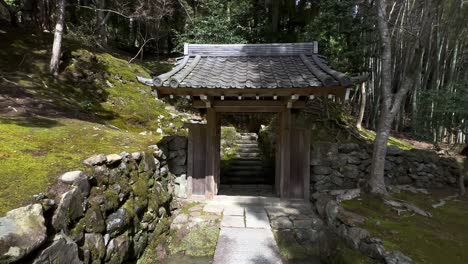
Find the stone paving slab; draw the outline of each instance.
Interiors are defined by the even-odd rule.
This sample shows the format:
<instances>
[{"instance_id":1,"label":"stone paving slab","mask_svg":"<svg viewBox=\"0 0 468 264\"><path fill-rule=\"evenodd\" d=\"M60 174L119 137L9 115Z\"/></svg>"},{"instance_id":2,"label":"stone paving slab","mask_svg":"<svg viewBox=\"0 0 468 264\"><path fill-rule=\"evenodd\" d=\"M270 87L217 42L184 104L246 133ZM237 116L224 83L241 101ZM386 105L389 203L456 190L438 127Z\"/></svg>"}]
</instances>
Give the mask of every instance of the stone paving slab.
<instances>
[{"instance_id":1,"label":"stone paving slab","mask_svg":"<svg viewBox=\"0 0 468 264\"><path fill-rule=\"evenodd\" d=\"M269 229L230 228L229 228L222 228L220 234L214 258L214 264L282 264L279 251L272 233Z\"/></svg>"},{"instance_id":2,"label":"stone paving slab","mask_svg":"<svg viewBox=\"0 0 468 264\"><path fill-rule=\"evenodd\" d=\"M256 228L271 229L269 219L266 213L264 212L259 213L251 212L246 212L246 227L249 228Z\"/></svg>"},{"instance_id":3,"label":"stone paving slab","mask_svg":"<svg viewBox=\"0 0 468 264\"><path fill-rule=\"evenodd\" d=\"M262 206L249 206L245 207L246 214L247 213L265 213L266 211L264 207Z\"/></svg>"},{"instance_id":4,"label":"stone paving slab","mask_svg":"<svg viewBox=\"0 0 468 264\"><path fill-rule=\"evenodd\" d=\"M215 214L220 215L221 215L224 209L224 207L223 205L213 204L208 203L203 207L203 211L206 212Z\"/></svg>"},{"instance_id":5,"label":"stone paving slab","mask_svg":"<svg viewBox=\"0 0 468 264\"><path fill-rule=\"evenodd\" d=\"M238 216L224 215L222 220L221 222L221 226L222 228L229 227L245 228L244 216Z\"/></svg>"},{"instance_id":6,"label":"stone paving slab","mask_svg":"<svg viewBox=\"0 0 468 264\"><path fill-rule=\"evenodd\" d=\"M226 216L243 216L244 214L244 208L242 207L237 206L233 205L234 206L226 206L224 209L223 215Z\"/></svg>"}]
</instances>

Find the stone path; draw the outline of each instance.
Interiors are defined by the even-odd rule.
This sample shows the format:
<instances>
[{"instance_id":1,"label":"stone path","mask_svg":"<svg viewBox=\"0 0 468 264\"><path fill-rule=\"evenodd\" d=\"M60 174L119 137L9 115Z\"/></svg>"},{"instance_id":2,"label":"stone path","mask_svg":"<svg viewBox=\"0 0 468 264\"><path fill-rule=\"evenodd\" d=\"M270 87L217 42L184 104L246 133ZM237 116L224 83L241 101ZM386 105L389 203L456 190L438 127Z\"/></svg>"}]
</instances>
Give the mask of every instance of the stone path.
<instances>
[{"instance_id":1,"label":"stone path","mask_svg":"<svg viewBox=\"0 0 468 264\"><path fill-rule=\"evenodd\" d=\"M221 222L221 229L214 257L214 264L229 264L234 263L239 264L262 263L282 263L278 248L271 229L269 219L266 211L263 206L216 205L208 203L203 210L208 211L223 211L223 218Z\"/></svg>"}]
</instances>

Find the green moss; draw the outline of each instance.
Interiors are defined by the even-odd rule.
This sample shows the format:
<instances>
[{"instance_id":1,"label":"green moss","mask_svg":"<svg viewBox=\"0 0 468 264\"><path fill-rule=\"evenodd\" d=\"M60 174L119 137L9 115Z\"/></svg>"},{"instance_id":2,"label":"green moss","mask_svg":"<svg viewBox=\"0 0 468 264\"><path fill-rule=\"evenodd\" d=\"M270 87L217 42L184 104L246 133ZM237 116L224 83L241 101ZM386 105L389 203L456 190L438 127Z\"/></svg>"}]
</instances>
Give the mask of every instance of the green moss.
<instances>
[{"instance_id":1,"label":"green moss","mask_svg":"<svg viewBox=\"0 0 468 264\"><path fill-rule=\"evenodd\" d=\"M331 257L328 263L333 264L374 264L381 263L368 257L364 255L360 252L356 250L354 250L340 243L337 247L335 254Z\"/></svg>"},{"instance_id":2,"label":"green moss","mask_svg":"<svg viewBox=\"0 0 468 264\"><path fill-rule=\"evenodd\" d=\"M112 211L117 209L119 205L119 197L117 192L113 190L109 189L104 192L104 193L106 204L105 202L106 210L107 211Z\"/></svg>"},{"instance_id":3,"label":"green moss","mask_svg":"<svg viewBox=\"0 0 468 264\"><path fill-rule=\"evenodd\" d=\"M459 202L451 201L444 206L437 209L432 209L431 204L436 203L438 199L431 195L403 193L396 196L399 198L407 200L419 206L424 209L431 211L433 217L429 218L407 213L398 216L395 212L388 207L383 205L379 199L371 197L365 197L361 200L356 200L344 202L343 205L346 209L356 212L366 217L366 221L364 227L369 230L372 234L383 239L386 248L399 250L411 257L417 263L466 263L468 243L468 205L466 198Z\"/></svg>"},{"instance_id":4,"label":"green moss","mask_svg":"<svg viewBox=\"0 0 468 264\"><path fill-rule=\"evenodd\" d=\"M153 264L160 263L161 260L159 259L157 254L158 250L159 247L163 248L166 247L165 242L167 240L167 236L165 233L164 235L158 236L153 237L144 252L142 256L138 259L137 264Z\"/></svg>"},{"instance_id":5,"label":"green moss","mask_svg":"<svg viewBox=\"0 0 468 264\"><path fill-rule=\"evenodd\" d=\"M274 234L281 255L285 258L289 260L302 260L312 258L318 258L319 254L318 244L301 244L291 235L284 236L281 232L276 231Z\"/></svg>"},{"instance_id":6,"label":"green moss","mask_svg":"<svg viewBox=\"0 0 468 264\"><path fill-rule=\"evenodd\" d=\"M218 238L219 234L219 227L215 226L208 226L204 225L195 228L191 230L187 235L181 238L176 236L181 235L176 233L172 233L169 247L171 251L171 255L179 252L185 252L186 255L199 257L202 256L213 256L215 251Z\"/></svg>"},{"instance_id":7,"label":"green moss","mask_svg":"<svg viewBox=\"0 0 468 264\"><path fill-rule=\"evenodd\" d=\"M145 179L144 178L140 178L132 185L132 189L135 196L143 199L147 199L148 195L148 185Z\"/></svg>"},{"instance_id":8,"label":"green moss","mask_svg":"<svg viewBox=\"0 0 468 264\"><path fill-rule=\"evenodd\" d=\"M184 204L180 209L181 213L184 214L188 215L190 212L190 208L194 207L200 204L200 202L191 202Z\"/></svg>"},{"instance_id":9,"label":"green moss","mask_svg":"<svg viewBox=\"0 0 468 264\"><path fill-rule=\"evenodd\" d=\"M103 125L72 119L32 119L24 118L12 119L0 118L0 140L2 144L0 151L0 167L2 167L2 177L0 177L0 185L4 187L0 192L0 215L29 201L33 194L45 191L48 184L52 183L56 176L68 170L86 169L81 162L86 158L97 153L118 153L123 150L136 151L154 143L153 139L134 134L108 128Z\"/></svg>"},{"instance_id":10,"label":"green moss","mask_svg":"<svg viewBox=\"0 0 468 264\"><path fill-rule=\"evenodd\" d=\"M411 144L393 137L389 137L388 141L388 145L391 146L396 146L404 150L409 150L413 148L413 147ZM375 138L375 132L371 130L363 129L358 133L366 139L370 141L373 141Z\"/></svg>"},{"instance_id":11,"label":"green moss","mask_svg":"<svg viewBox=\"0 0 468 264\"><path fill-rule=\"evenodd\" d=\"M23 118L5 118L0 116L0 165L2 169L0 183L3 188L0 192L0 216L9 210L27 203L35 193L44 192L49 184L53 183L57 175L69 170L85 169L80 161L98 152L103 154L137 151L157 142L161 138L159 134L151 134L158 128L164 128L167 133L176 133L177 127L182 122L178 116L174 117L169 114L163 101L155 100L150 88L136 81L136 75L149 77L151 72L162 72L173 66L165 62L139 63L127 63L127 54L121 53L110 54L97 50L79 48L82 44L65 38L63 47L65 54L71 54L65 59L64 70L57 79L50 78L48 71L52 38L51 34L35 34L33 38L27 29L18 28L2 35L0 43L0 71L9 82L3 82L11 93L34 97L34 105L44 105L43 110L33 109L34 117L30 116ZM52 115L60 118L42 118L42 114L48 116ZM148 135L138 135L143 131L148 131ZM112 125L118 128L112 128L106 125ZM168 124L175 124L176 129Z\"/></svg>"}]
</instances>

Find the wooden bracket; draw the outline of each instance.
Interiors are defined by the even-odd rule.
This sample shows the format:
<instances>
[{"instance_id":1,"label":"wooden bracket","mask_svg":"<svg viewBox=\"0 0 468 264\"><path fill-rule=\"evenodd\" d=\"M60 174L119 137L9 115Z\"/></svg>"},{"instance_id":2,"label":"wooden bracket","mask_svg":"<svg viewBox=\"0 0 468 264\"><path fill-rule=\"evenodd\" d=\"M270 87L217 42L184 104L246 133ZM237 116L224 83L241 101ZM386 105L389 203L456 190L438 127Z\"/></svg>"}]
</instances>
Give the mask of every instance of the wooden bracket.
<instances>
[{"instance_id":1,"label":"wooden bracket","mask_svg":"<svg viewBox=\"0 0 468 264\"><path fill-rule=\"evenodd\" d=\"M292 95L290 99L288 100L287 104L287 108L292 108L294 102L298 100L299 99L299 95L295 94L296 95Z\"/></svg>"},{"instance_id":2,"label":"wooden bracket","mask_svg":"<svg viewBox=\"0 0 468 264\"><path fill-rule=\"evenodd\" d=\"M207 108L211 108L211 101L209 97L205 95L200 95L200 99L205 103L206 107Z\"/></svg>"}]
</instances>

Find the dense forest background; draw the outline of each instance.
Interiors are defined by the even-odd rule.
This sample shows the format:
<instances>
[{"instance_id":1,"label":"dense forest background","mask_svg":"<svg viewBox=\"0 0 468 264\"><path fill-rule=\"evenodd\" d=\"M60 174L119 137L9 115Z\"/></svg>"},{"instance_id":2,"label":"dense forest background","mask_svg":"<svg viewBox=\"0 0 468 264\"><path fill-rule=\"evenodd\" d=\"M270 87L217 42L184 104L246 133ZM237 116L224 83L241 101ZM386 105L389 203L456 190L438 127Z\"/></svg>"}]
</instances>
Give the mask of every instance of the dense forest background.
<instances>
[{"instance_id":1,"label":"dense forest background","mask_svg":"<svg viewBox=\"0 0 468 264\"><path fill-rule=\"evenodd\" d=\"M12 26L33 28L38 32L53 32L60 17L64 17L63 30L65 37L78 40L85 45L105 50L119 49L133 54L129 63L136 59L145 60L160 60L178 56L184 42L197 43L257 43L318 41L320 53L327 56L334 67L351 75L368 74L369 80L352 91L348 107L357 118L357 125L376 130L381 102L382 45L377 26L378 14L373 0L156 0L0 0L0 17L8 19ZM391 74L392 80L391 86L394 92L405 86L409 89L392 125L393 131L431 142L435 145L443 144L468 143L468 3L463 0L387 0L387 10L392 52Z\"/></svg>"}]
</instances>

